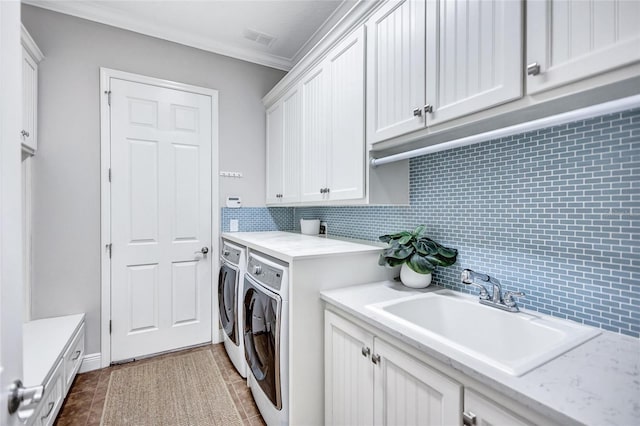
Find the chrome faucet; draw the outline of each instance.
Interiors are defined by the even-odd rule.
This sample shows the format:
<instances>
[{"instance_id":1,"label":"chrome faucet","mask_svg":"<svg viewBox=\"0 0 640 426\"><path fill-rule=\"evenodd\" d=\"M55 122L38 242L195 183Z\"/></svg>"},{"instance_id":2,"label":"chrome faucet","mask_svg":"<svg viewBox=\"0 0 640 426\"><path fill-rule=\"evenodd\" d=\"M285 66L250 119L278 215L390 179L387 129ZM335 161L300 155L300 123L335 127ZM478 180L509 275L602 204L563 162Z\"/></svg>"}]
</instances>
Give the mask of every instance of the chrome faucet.
<instances>
[{"instance_id":1,"label":"chrome faucet","mask_svg":"<svg viewBox=\"0 0 640 426\"><path fill-rule=\"evenodd\" d=\"M475 272L469 269L463 269L461 277L462 282L466 285L472 285L478 287L480 291L479 299L481 304L483 304L511 312L518 312L519 310L516 301L512 298L525 296L524 292L513 292L509 291L505 293L504 298L503 297L500 281L486 274ZM492 286L492 293L490 297L486 286L480 283L488 284Z\"/></svg>"}]
</instances>

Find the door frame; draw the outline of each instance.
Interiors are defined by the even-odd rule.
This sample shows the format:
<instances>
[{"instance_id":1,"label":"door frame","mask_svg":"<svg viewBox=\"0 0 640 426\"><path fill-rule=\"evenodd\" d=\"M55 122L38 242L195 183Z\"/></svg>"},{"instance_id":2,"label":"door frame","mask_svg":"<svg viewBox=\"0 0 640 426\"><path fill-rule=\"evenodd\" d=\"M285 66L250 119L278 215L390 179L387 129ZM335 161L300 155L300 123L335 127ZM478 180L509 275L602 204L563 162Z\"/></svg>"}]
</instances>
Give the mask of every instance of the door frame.
<instances>
[{"instance_id":1,"label":"door frame","mask_svg":"<svg viewBox=\"0 0 640 426\"><path fill-rule=\"evenodd\" d=\"M219 151L218 90L207 88L106 68L100 67L100 124L101 132L100 136L101 152L100 164L101 180L100 190L101 206L100 245L99 249L101 254L101 317L100 323L101 337L101 358L100 365L103 369L111 364L111 346L110 331L111 309L111 262L108 246L111 242L111 189L109 177L109 172L111 165L111 143L109 93L111 77L133 82L210 96L212 100L211 117L212 130L211 135L211 216L212 243L211 252L212 268L211 272L212 334L211 339L214 344L223 341L217 323L218 310L217 301L217 292L214 285L219 267L219 242L220 218L219 195Z\"/></svg>"}]
</instances>

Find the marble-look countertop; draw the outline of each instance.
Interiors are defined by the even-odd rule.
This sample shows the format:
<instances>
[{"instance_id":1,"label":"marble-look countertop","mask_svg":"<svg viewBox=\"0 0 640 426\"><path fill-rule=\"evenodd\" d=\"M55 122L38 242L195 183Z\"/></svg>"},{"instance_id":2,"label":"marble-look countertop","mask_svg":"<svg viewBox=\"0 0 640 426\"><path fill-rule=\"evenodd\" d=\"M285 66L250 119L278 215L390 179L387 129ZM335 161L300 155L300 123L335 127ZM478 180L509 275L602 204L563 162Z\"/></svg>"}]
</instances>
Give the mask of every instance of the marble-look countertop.
<instances>
[{"instance_id":1,"label":"marble-look countertop","mask_svg":"<svg viewBox=\"0 0 640 426\"><path fill-rule=\"evenodd\" d=\"M605 331L596 337L518 378L496 370L475 369L466 364L456 353L434 349L407 335L388 321L383 321L372 311L366 308L368 304L383 302L440 289L433 286L424 290L412 290L396 282L387 281L322 292L321 297L326 302L377 328L474 379L560 424L609 425L631 426L640 424L640 340L630 337Z\"/></svg>"},{"instance_id":2,"label":"marble-look countertop","mask_svg":"<svg viewBox=\"0 0 640 426\"><path fill-rule=\"evenodd\" d=\"M348 253L361 253L375 251L380 251L383 245L372 242L305 235L297 233L273 231L265 232L226 232L221 235L223 239L236 243L271 256L286 262L291 262L296 259L336 255Z\"/></svg>"}]
</instances>

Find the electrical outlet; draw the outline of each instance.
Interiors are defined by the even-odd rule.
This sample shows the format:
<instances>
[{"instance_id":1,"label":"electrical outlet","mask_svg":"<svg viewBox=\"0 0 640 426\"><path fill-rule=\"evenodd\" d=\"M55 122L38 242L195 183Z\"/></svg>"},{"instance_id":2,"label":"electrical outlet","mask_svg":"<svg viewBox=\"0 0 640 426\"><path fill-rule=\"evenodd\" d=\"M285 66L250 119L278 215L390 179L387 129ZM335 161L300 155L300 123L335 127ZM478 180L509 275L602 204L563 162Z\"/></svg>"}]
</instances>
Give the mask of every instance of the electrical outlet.
<instances>
[{"instance_id":1,"label":"electrical outlet","mask_svg":"<svg viewBox=\"0 0 640 426\"><path fill-rule=\"evenodd\" d=\"M238 232L239 226L239 221L236 219L231 219L230 222L230 231L233 232Z\"/></svg>"}]
</instances>

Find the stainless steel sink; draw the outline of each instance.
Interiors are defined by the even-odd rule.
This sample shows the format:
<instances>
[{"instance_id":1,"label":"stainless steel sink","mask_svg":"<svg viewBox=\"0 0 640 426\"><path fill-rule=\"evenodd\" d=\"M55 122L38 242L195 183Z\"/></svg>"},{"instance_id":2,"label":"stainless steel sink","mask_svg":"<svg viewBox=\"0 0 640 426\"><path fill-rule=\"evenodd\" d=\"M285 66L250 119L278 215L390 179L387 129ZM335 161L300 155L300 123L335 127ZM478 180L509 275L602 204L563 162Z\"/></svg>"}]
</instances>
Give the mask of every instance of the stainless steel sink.
<instances>
[{"instance_id":1,"label":"stainless steel sink","mask_svg":"<svg viewBox=\"0 0 640 426\"><path fill-rule=\"evenodd\" d=\"M481 369L485 367L496 368L511 375L520 376L531 370L600 334L600 330L569 321L531 312L510 313L479 304L477 297L447 290L439 290L429 293L366 306L381 319L393 322L396 329L428 346L431 345L462 359L472 366Z\"/></svg>"}]
</instances>

